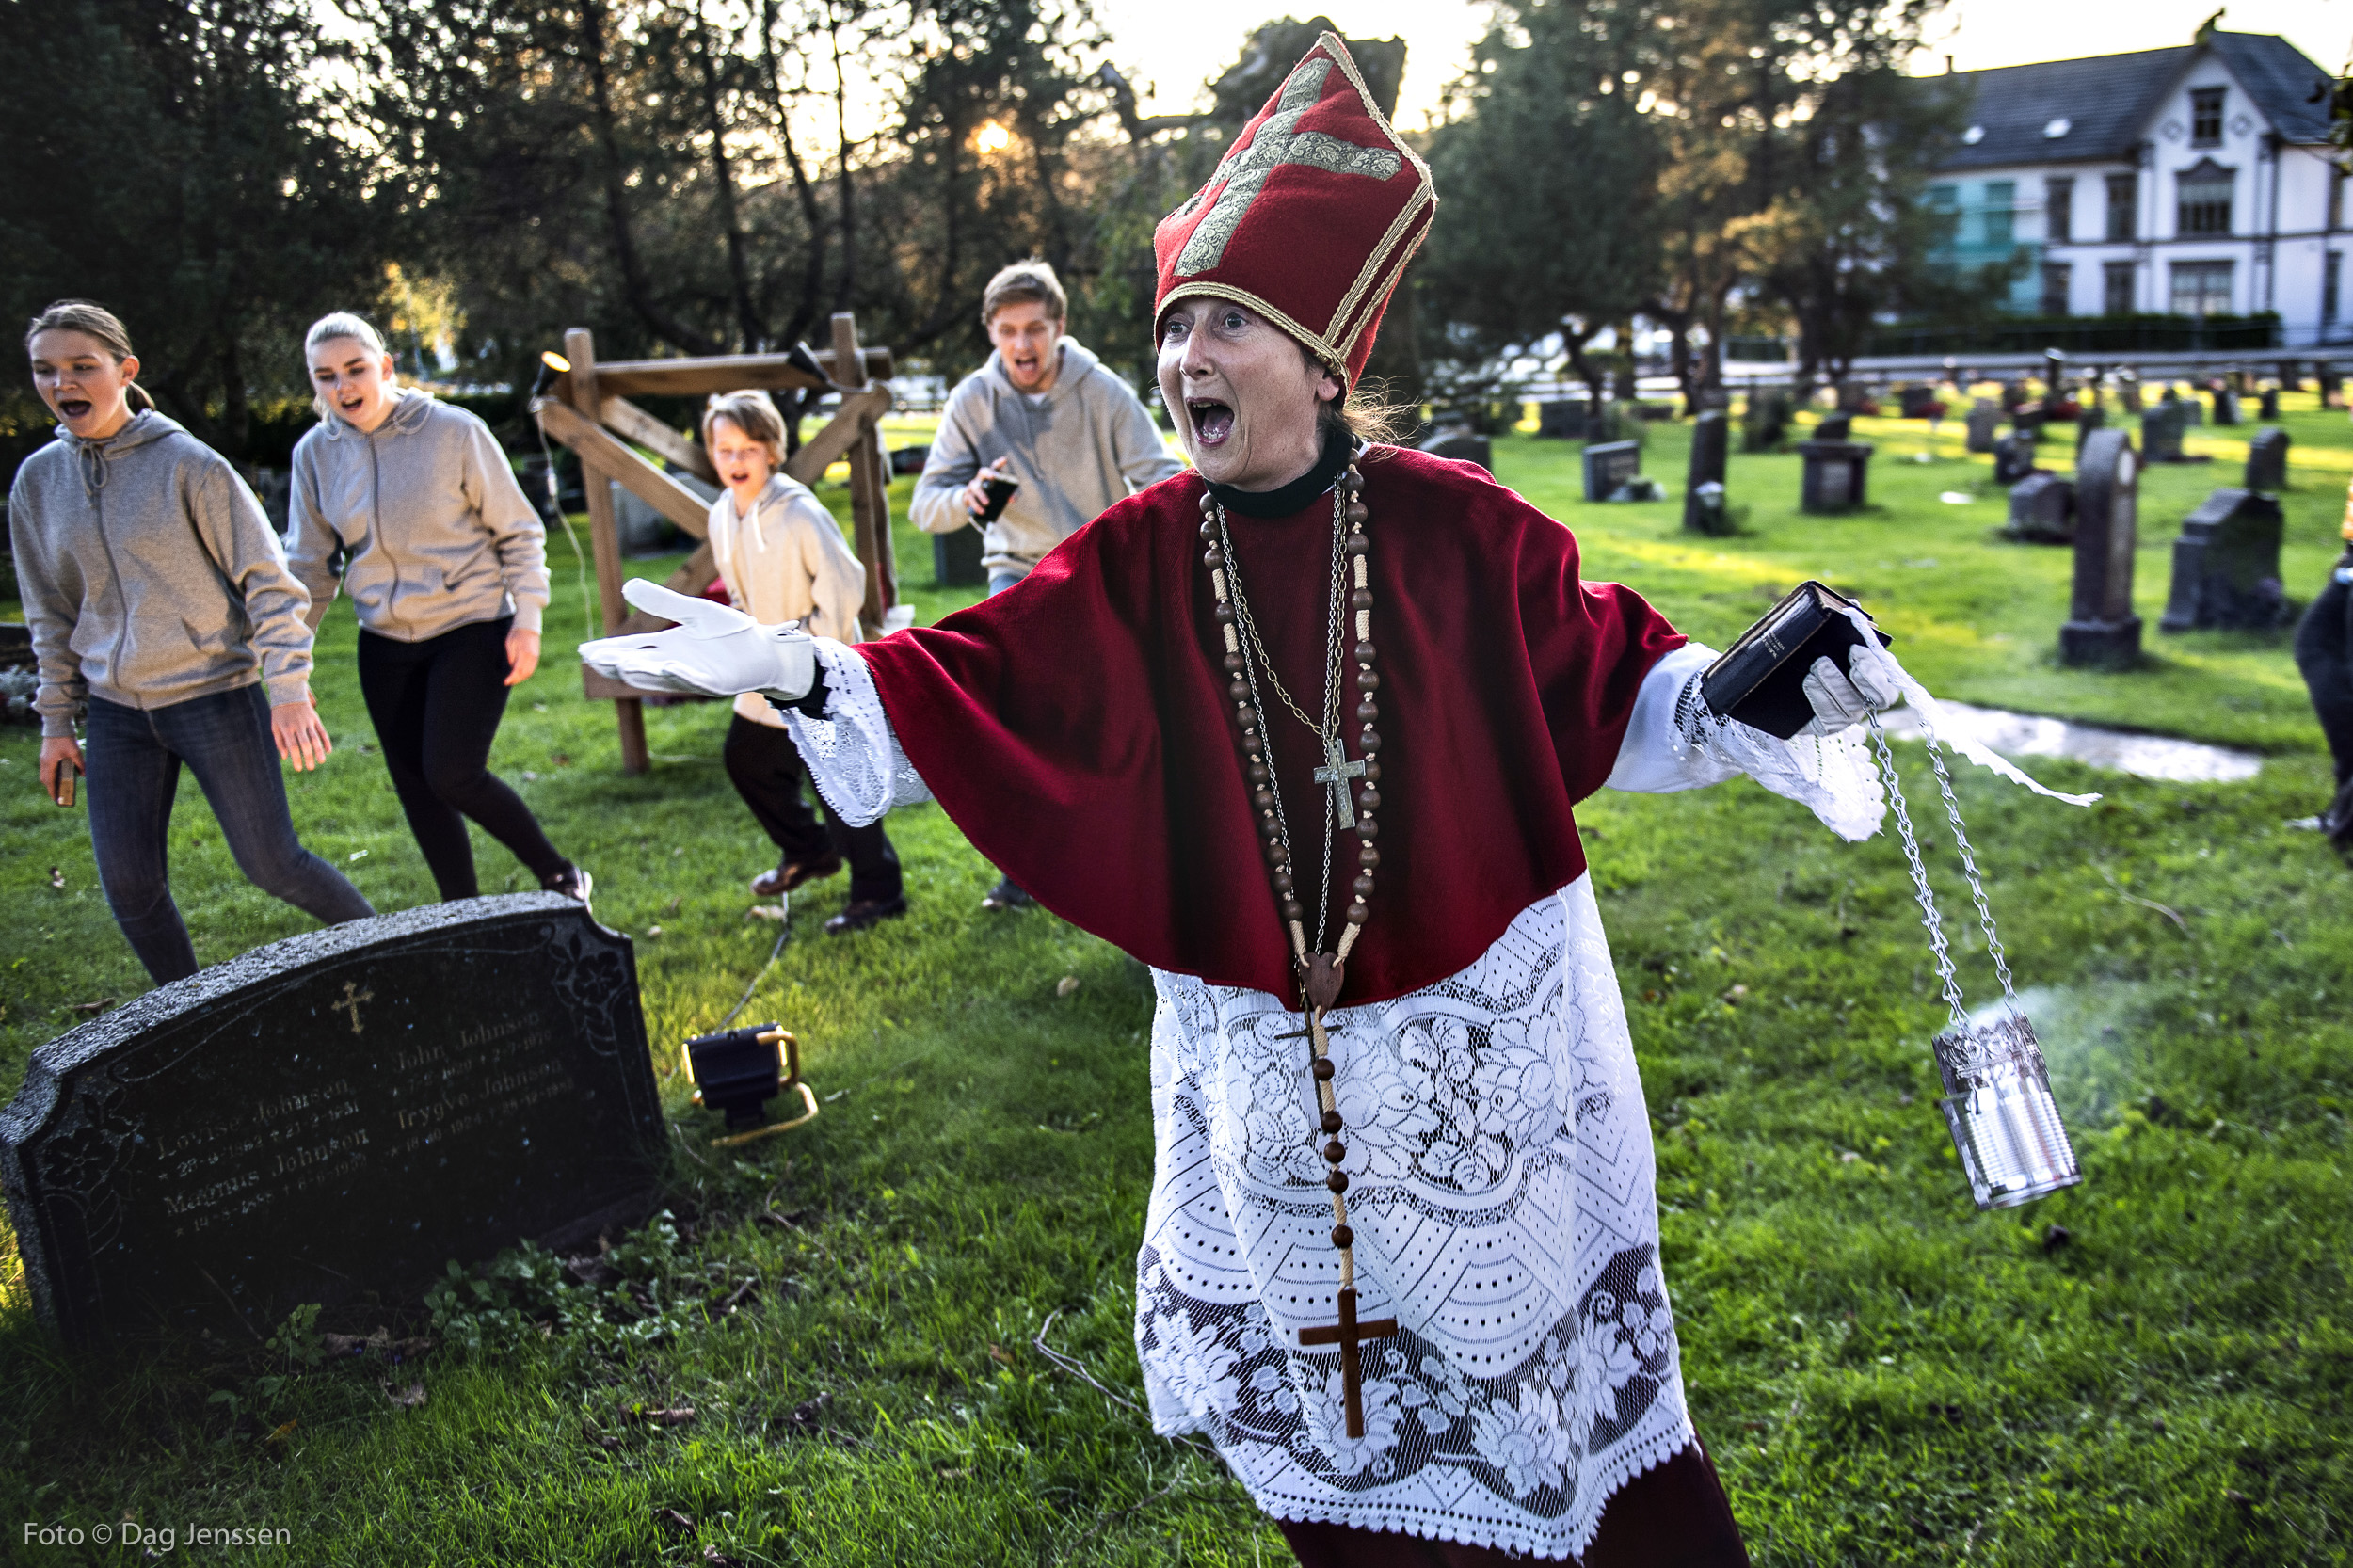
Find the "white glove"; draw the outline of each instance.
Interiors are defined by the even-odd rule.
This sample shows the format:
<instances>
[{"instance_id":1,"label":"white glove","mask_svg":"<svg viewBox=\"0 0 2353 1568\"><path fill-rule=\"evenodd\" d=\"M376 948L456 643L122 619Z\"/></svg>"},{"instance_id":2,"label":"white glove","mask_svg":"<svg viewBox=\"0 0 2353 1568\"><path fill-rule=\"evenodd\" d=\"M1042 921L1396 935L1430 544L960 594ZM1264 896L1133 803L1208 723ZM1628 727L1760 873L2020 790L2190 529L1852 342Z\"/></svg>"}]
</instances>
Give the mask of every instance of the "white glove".
<instances>
[{"instance_id":1,"label":"white glove","mask_svg":"<svg viewBox=\"0 0 2353 1568\"><path fill-rule=\"evenodd\" d=\"M1886 657L1874 641L1849 649L1849 669L1842 671L1835 661L1827 656L1816 659L1801 686L1817 717L1799 733L1826 736L1836 734L1864 720L1869 713L1887 710L1901 698L1900 685L1881 666Z\"/></svg>"},{"instance_id":2,"label":"white glove","mask_svg":"<svg viewBox=\"0 0 2353 1568\"><path fill-rule=\"evenodd\" d=\"M641 578L625 583L623 596L632 606L680 624L670 630L648 634L606 638L581 644L578 651L584 664L608 678L646 689L718 697L757 691L789 703L807 696L815 680L814 641L794 622L766 627L742 612L701 598L682 595Z\"/></svg>"}]
</instances>

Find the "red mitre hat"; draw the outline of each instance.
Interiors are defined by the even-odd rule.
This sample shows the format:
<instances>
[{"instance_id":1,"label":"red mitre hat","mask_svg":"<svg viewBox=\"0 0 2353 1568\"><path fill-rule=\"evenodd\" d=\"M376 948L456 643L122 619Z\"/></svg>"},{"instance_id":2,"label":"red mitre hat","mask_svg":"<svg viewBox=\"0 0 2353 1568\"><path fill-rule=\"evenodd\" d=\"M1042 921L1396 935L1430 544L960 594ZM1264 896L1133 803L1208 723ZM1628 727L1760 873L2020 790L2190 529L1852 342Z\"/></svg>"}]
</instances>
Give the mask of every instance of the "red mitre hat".
<instances>
[{"instance_id":1,"label":"red mitre hat","mask_svg":"<svg viewBox=\"0 0 2353 1568\"><path fill-rule=\"evenodd\" d=\"M1305 344L1353 388L1365 366L1385 305L1432 219L1436 201L1430 172L1380 112L1341 40L1327 31L1239 136L1203 189L1160 222L1154 238L1159 279L1154 319L1175 299L1204 294L1234 299L1264 314Z\"/></svg>"}]
</instances>

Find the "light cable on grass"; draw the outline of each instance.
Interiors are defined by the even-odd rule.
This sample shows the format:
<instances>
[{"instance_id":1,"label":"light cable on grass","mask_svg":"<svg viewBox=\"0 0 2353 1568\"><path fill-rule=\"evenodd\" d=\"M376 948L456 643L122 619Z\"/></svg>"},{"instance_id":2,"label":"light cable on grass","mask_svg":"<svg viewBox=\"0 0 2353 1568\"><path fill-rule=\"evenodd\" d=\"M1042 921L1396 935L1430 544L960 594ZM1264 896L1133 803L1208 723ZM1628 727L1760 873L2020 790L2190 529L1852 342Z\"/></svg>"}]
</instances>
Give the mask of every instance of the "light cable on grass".
<instances>
[{"instance_id":1,"label":"light cable on grass","mask_svg":"<svg viewBox=\"0 0 2353 1568\"><path fill-rule=\"evenodd\" d=\"M789 920L780 922L779 935L766 961L755 974L736 1004L712 1032L724 1032L729 1027L749 1002L758 984L776 960L789 936L790 928Z\"/></svg>"},{"instance_id":2,"label":"light cable on grass","mask_svg":"<svg viewBox=\"0 0 2353 1568\"><path fill-rule=\"evenodd\" d=\"M1080 1380L1121 1407L1149 1419L1149 1413L1131 1399L1107 1385L1095 1377L1082 1362L1053 1348L1047 1342L1047 1336L1060 1314L1059 1309L1048 1315L1032 1339L1033 1349L1059 1369ZM1222 1465L1224 1462L1214 1447L1193 1435L1183 1435L1172 1439L1175 1443L1196 1449Z\"/></svg>"}]
</instances>

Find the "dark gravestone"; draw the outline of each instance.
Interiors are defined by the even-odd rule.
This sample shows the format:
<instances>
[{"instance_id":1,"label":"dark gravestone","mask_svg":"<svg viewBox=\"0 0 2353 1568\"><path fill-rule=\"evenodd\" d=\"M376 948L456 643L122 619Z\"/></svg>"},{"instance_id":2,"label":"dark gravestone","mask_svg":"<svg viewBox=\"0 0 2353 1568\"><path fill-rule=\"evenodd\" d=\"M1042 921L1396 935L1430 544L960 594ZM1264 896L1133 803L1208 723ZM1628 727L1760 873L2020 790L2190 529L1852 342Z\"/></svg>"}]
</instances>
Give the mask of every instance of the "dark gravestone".
<instances>
[{"instance_id":1,"label":"dark gravestone","mask_svg":"<svg viewBox=\"0 0 2353 1568\"><path fill-rule=\"evenodd\" d=\"M2278 500L2244 489L2217 489L2185 522L2173 546L2172 577L2160 630L2170 632L2205 629L2268 631L2277 628L2288 617L2279 562L2284 523Z\"/></svg>"},{"instance_id":2,"label":"dark gravestone","mask_svg":"<svg viewBox=\"0 0 2353 1568\"><path fill-rule=\"evenodd\" d=\"M2024 438L2030 442L2039 442L2045 421L2045 412L2039 407L2025 407L2014 411L2012 415L2013 433Z\"/></svg>"},{"instance_id":3,"label":"dark gravestone","mask_svg":"<svg viewBox=\"0 0 2353 1568\"><path fill-rule=\"evenodd\" d=\"M2077 506L2071 617L2059 631L2060 662L2069 665L2126 669L2139 662L2142 622L2132 611L2132 583L2137 536L2137 494L2138 464L2126 435L2121 430L2101 430L2087 440L2077 474Z\"/></svg>"},{"instance_id":4,"label":"dark gravestone","mask_svg":"<svg viewBox=\"0 0 2353 1568\"><path fill-rule=\"evenodd\" d=\"M1865 504L1868 460L1874 448L1867 444L1843 441L1832 442L1816 440L1799 444L1802 461L1801 510L1807 513L1834 514Z\"/></svg>"},{"instance_id":5,"label":"dark gravestone","mask_svg":"<svg viewBox=\"0 0 2353 1568\"><path fill-rule=\"evenodd\" d=\"M1703 414L1694 422L1687 476L1687 495L1683 524L1687 529L1705 533L1723 533L1721 488L1726 477L1728 448L1728 418L1721 412L1711 411ZM1710 485L1717 487L1713 508L1703 508L1702 488Z\"/></svg>"},{"instance_id":6,"label":"dark gravestone","mask_svg":"<svg viewBox=\"0 0 2353 1568\"><path fill-rule=\"evenodd\" d=\"M2007 410L2013 410L2026 404L2028 397L2027 388L2022 380L2010 380L2003 383L2001 389L2001 405Z\"/></svg>"},{"instance_id":7,"label":"dark gravestone","mask_svg":"<svg viewBox=\"0 0 2353 1568\"><path fill-rule=\"evenodd\" d=\"M1493 472L1491 438L1462 428L1440 429L1420 444L1418 450L1427 454L1446 458L1471 462Z\"/></svg>"},{"instance_id":8,"label":"dark gravestone","mask_svg":"<svg viewBox=\"0 0 2353 1568\"><path fill-rule=\"evenodd\" d=\"M2121 379L2119 389L2119 402L2126 413L2138 415L2143 409L2141 386L2137 376L2128 375Z\"/></svg>"},{"instance_id":9,"label":"dark gravestone","mask_svg":"<svg viewBox=\"0 0 2353 1568\"><path fill-rule=\"evenodd\" d=\"M2203 427L2205 421L2205 404L2194 392L2189 397L2180 400L2180 406L2183 411L2185 427Z\"/></svg>"},{"instance_id":10,"label":"dark gravestone","mask_svg":"<svg viewBox=\"0 0 2353 1568\"><path fill-rule=\"evenodd\" d=\"M1752 388L1748 397L1743 421L1743 447L1745 451L1754 452L1776 449L1784 439L1794 411L1788 390L1780 387Z\"/></svg>"},{"instance_id":11,"label":"dark gravestone","mask_svg":"<svg viewBox=\"0 0 2353 1568\"><path fill-rule=\"evenodd\" d=\"M2030 437L2021 432L2001 439L1994 446L1993 478L1995 483L2006 488L2017 484L2035 472L2036 448Z\"/></svg>"},{"instance_id":12,"label":"dark gravestone","mask_svg":"<svg viewBox=\"0 0 2353 1568\"><path fill-rule=\"evenodd\" d=\"M2277 423L2281 418L2279 402L2280 388L2265 388L2261 392L2259 419L2266 423Z\"/></svg>"},{"instance_id":13,"label":"dark gravestone","mask_svg":"<svg viewBox=\"0 0 2353 1568\"><path fill-rule=\"evenodd\" d=\"M1852 411L1839 410L1823 416L1816 427L1813 438L1816 442L1848 442L1851 438Z\"/></svg>"},{"instance_id":14,"label":"dark gravestone","mask_svg":"<svg viewBox=\"0 0 2353 1568\"><path fill-rule=\"evenodd\" d=\"M889 471L893 476L920 475L927 463L930 448L926 443L891 449L888 454Z\"/></svg>"},{"instance_id":15,"label":"dark gravestone","mask_svg":"<svg viewBox=\"0 0 2353 1568\"><path fill-rule=\"evenodd\" d=\"M2263 430L2250 440L2244 482L2246 489L2266 493L2275 493L2285 488L2287 456L2291 439L2284 429Z\"/></svg>"},{"instance_id":16,"label":"dark gravestone","mask_svg":"<svg viewBox=\"0 0 2353 1568\"><path fill-rule=\"evenodd\" d=\"M1975 401L1966 417L1965 451L1973 454L1991 453L1993 449L2002 410L1992 399L1979 398Z\"/></svg>"},{"instance_id":17,"label":"dark gravestone","mask_svg":"<svg viewBox=\"0 0 2353 1568\"><path fill-rule=\"evenodd\" d=\"M2085 441L2090 433L2105 426L2106 422L2105 410L2097 406L2084 408L2076 418L2076 450L2079 456Z\"/></svg>"},{"instance_id":18,"label":"dark gravestone","mask_svg":"<svg viewBox=\"0 0 2353 1568\"><path fill-rule=\"evenodd\" d=\"M2326 370L2318 376L2317 381L2324 408L2332 410L2344 408L2343 376L2332 370Z\"/></svg>"},{"instance_id":19,"label":"dark gravestone","mask_svg":"<svg viewBox=\"0 0 2353 1568\"><path fill-rule=\"evenodd\" d=\"M1938 403L1935 387L1928 385L1909 384L1897 388L1900 418L1928 420L1935 416L1931 412Z\"/></svg>"},{"instance_id":20,"label":"dark gravestone","mask_svg":"<svg viewBox=\"0 0 2353 1568\"><path fill-rule=\"evenodd\" d=\"M0 1173L38 1317L72 1341L166 1327L227 1326L267 1333L296 1305L409 1298L441 1274L447 1260L478 1261L527 1238L565 1247L643 1215L664 1160L664 1130L629 943L561 894L537 893L441 904L292 937L155 990L36 1049L18 1097L0 1115Z\"/></svg>"},{"instance_id":21,"label":"dark gravestone","mask_svg":"<svg viewBox=\"0 0 2353 1568\"><path fill-rule=\"evenodd\" d=\"M2071 543L2074 536L2074 484L2052 472L2036 472L2023 480L2009 489L2009 508L2005 536L2022 541L2042 543Z\"/></svg>"},{"instance_id":22,"label":"dark gravestone","mask_svg":"<svg viewBox=\"0 0 2353 1568\"><path fill-rule=\"evenodd\" d=\"M963 586L984 585L988 578L984 566L985 525L976 523L947 534L934 536L935 586Z\"/></svg>"},{"instance_id":23,"label":"dark gravestone","mask_svg":"<svg viewBox=\"0 0 2353 1568\"><path fill-rule=\"evenodd\" d=\"M2216 390L2214 396L2214 424L2217 427L2235 426L2241 424L2238 393L2228 386Z\"/></svg>"},{"instance_id":24,"label":"dark gravestone","mask_svg":"<svg viewBox=\"0 0 2353 1568\"><path fill-rule=\"evenodd\" d=\"M1563 399L1539 403L1539 427L1537 433L1540 438L1581 440L1587 438L1589 422L1585 403Z\"/></svg>"},{"instance_id":25,"label":"dark gravestone","mask_svg":"<svg viewBox=\"0 0 2353 1568\"><path fill-rule=\"evenodd\" d=\"M2177 402L2166 402L2143 413L2141 417L2141 449L2144 461L2151 463L2178 463L2185 460L2182 448L2184 419L2182 406Z\"/></svg>"},{"instance_id":26,"label":"dark gravestone","mask_svg":"<svg viewBox=\"0 0 2353 1568\"><path fill-rule=\"evenodd\" d=\"M1605 502L1621 487L1639 476L1641 470L1641 448L1638 442L1626 440L1588 444L1583 451L1583 496L1587 502Z\"/></svg>"}]
</instances>

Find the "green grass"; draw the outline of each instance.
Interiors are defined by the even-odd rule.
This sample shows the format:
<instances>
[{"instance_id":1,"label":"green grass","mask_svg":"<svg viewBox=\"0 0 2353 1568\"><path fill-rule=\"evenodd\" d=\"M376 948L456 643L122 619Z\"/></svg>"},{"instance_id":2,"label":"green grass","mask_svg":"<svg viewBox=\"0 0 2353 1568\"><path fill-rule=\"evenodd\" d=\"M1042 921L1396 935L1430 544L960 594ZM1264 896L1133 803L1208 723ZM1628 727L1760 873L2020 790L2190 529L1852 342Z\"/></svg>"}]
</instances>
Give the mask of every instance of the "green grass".
<instances>
[{"instance_id":1,"label":"green grass","mask_svg":"<svg viewBox=\"0 0 2353 1568\"><path fill-rule=\"evenodd\" d=\"M2157 472L2143 489L2139 597L2156 660L2131 676L2061 671L2051 657L2066 598L2066 552L2002 543L1986 463L1906 425L1860 422L1878 448L1871 513L1801 520L1794 456L1735 456L1731 489L1750 532L1723 541L1683 536L1678 504L1590 507L1575 502L1576 448L1507 439L1500 476L1577 529L1591 575L1631 581L1694 633L1721 643L1803 574L1863 592L1940 694L2263 748L2265 773L2234 786L2166 786L2039 760L2045 782L2106 794L2090 811L2050 805L1967 769L1960 790L2088 1172L2083 1187L2010 1214L1974 1212L1933 1105L1934 980L1893 844L1847 845L1747 782L1674 798L1601 796L1582 811L1657 1137L1664 1243L1694 1408L1760 1564L2345 1563L2353 1553L2345 1116L2353 1091L2346 869L2283 822L2324 801L2329 769L2281 638L2156 637L2171 524L2234 466ZM1043 915L984 920L975 905L994 875L935 808L893 814L915 913L854 942L817 935L842 885L814 891L750 1010L796 1029L824 1112L809 1128L736 1152L709 1151L677 1081L676 1240L659 1226L626 1250L627 1282L603 1293L509 1276L420 1364L306 1366L251 1344L161 1345L106 1361L54 1352L0 1274L0 1514L14 1522L284 1528L287 1562L692 1563L710 1544L748 1563L1282 1563L1284 1548L1221 1469L1032 1351L1042 1324L1109 1387L1140 1399L1129 1322L1131 1269L1150 1173L1144 993L1115 951ZM582 612L564 559L546 668L515 704L494 760L599 880L600 917L635 935L659 1072L681 1034L717 1022L767 955L775 928L744 918L744 879L772 857L717 765L721 705L650 711L651 774L619 776L610 711L580 698L568 631ZM80 1003L143 988L93 885L86 834L32 789L33 740L0 733L1 1091ZM293 787L297 823L386 909L431 896L367 742L342 606L322 636L320 701L344 752ZM200 799L174 819L175 884L207 961L305 926L235 876ZM2337 419L2298 411L2286 581L2306 593L2322 578L2352 447ZM901 528L900 560L925 619L961 600L928 589L928 542ZM1654 429L1647 466L1679 494L1684 429ZM120 1561L104 1550L23 1546L14 1523L0 1560ZM1982 941L1958 943L1973 999L1994 994ZM485 841L486 890L520 875ZM1911 747L1913 800L1935 798ZM427 1395L395 1409L383 1381Z\"/></svg>"}]
</instances>

